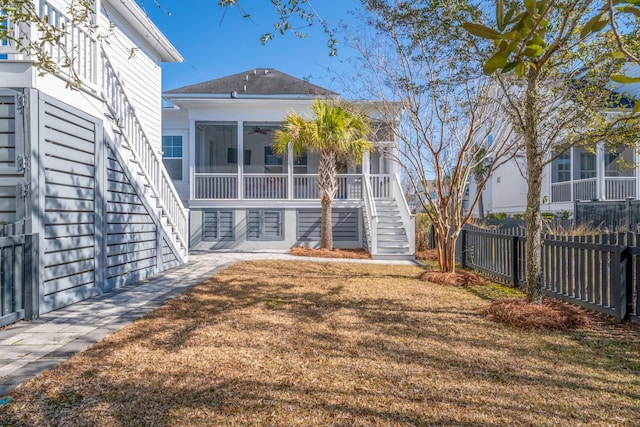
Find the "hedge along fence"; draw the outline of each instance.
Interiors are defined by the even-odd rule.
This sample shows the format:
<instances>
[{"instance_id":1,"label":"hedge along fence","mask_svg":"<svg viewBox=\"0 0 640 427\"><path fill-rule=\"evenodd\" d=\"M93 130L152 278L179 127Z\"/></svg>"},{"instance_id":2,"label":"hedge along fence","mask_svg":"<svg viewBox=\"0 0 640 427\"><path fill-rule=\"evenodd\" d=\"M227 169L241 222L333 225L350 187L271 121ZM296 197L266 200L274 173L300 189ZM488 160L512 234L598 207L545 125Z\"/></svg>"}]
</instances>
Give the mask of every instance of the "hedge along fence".
<instances>
[{"instance_id":1,"label":"hedge along fence","mask_svg":"<svg viewBox=\"0 0 640 427\"><path fill-rule=\"evenodd\" d=\"M590 236L556 236L544 233L542 246L543 294L611 315L620 321L627 319L640 323L640 302L638 296L640 292L640 235L630 232ZM518 286L526 283L525 235L522 229L488 230L466 225L459 236L456 247L456 257L463 267L468 267L482 272L494 280Z\"/></svg>"}]
</instances>

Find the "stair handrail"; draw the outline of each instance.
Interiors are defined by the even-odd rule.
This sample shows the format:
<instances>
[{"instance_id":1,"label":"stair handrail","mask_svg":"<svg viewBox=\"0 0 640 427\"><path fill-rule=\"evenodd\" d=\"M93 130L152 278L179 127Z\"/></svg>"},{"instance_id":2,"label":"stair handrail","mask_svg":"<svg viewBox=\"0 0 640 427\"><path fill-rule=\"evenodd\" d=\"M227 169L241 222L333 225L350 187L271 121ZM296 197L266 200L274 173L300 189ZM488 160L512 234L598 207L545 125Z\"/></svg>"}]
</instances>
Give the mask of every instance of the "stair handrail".
<instances>
[{"instance_id":1,"label":"stair handrail","mask_svg":"<svg viewBox=\"0 0 640 427\"><path fill-rule=\"evenodd\" d=\"M404 196L404 192L400 184L399 174L396 172L392 175L392 179L394 188L393 194L399 208L400 214L407 231L408 236L409 249L411 254L415 254L415 215L412 214L406 199Z\"/></svg>"},{"instance_id":2,"label":"stair handrail","mask_svg":"<svg viewBox=\"0 0 640 427\"><path fill-rule=\"evenodd\" d=\"M371 255L377 255L377 232L378 216L370 180L371 180L370 174L364 174L364 185L365 189L364 193L365 211L369 220L367 226L371 232L369 233L371 241L369 245L369 251Z\"/></svg>"},{"instance_id":3,"label":"stair handrail","mask_svg":"<svg viewBox=\"0 0 640 427\"><path fill-rule=\"evenodd\" d=\"M142 164L141 171L157 197L157 203L167 214L167 219L172 227L176 228L176 237L186 251L188 247L188 210L184 207L172 181L163 165L160 154L151 144L124 90L124 86L120 80L103 47L101 46L101 57L103 64L102 70L101 95L109 111L130 147L135 160Z\"/></svg>"}]
</instances>

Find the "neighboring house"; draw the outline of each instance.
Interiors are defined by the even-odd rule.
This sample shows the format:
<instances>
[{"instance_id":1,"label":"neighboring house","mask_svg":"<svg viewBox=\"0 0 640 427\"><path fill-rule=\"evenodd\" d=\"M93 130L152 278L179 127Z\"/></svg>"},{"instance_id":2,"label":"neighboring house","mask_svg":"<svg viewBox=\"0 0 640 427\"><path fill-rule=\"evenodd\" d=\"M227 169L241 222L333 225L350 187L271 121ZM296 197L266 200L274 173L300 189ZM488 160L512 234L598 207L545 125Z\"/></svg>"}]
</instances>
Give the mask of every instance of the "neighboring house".
<instances>
[{"instance_id":1,"label":"neighboring house","mask_svg":"<svg viewBox=\"0 0 640 427\"><path fill-rule=\"evenodd\" d=\"M52 24L67 30L67 35L60 40L61 45L48 48L53 60L60 63L71 57L73 70L83 82L79 91L66 88L71 72L65 67L60 75L41 75L31 59L21 54L5 40L0 47L0 219L5 225L5 234L25 235L36 234L32 252L35 262L35 278L32 299L17 284L13 290L4 283L0 325L24 315L24 308L35 316L143 278L186 261L188 245L188 215L162 163L161 150L161 62L181 62L181 56L132 0L101 0L91 19L102 29L113 27L106 43L82 26L72 26L67 15L69 0L43 0L35 3L38 11ZM27 25L15 25L5 20L4 24L18 37L38 38L37 30ZM8 265L4 255L16 252L16 237L3 240L3 265Z\"/></svg>"},{"instance_id":2,"label":"neighboring house","mask_svg":"<svg viewBox=\"0 0 640 427\"><path fill-rule=\"evenodd\" d=\"M569 213L574 216L574 201L607 201L634 199L640 199L640 168L636 167L640 162L637 148L630 147L619 149L606 147L603 142L590 149L573 146L545 167L543 177L541 200L541 211L556 214ZM509 161L495 171L484 189L484 203L485 213L523 214L526 210L527 183L521 172L524 168L524 159ZM635 99L640 98L640 83L614 86L613 91L623 95L622 100L618 101L622 107L632 107ZM627 71L631 75L640 75L640 66L636 66ZM476 186L472 179L469 185L470 193L475 194Z\"/></svg>"},{"instance_id":3,"label":"neighboring house","mask_svg":"<svg viewBox=\"0 0 640 427\"><path fill-rule=\"evenodd\" d=\"M171 106L163 110L163 154L166 165L183 200L190 208L190 240L192 249L222 249L255 250L291 248L298 245L319 246L321 208L317 182L318 154L310 152L296 159L290 154L283 157L275 156L271 148L273 134L290 111L310 116L313 100L319 98L336 99L338 94L270 68L261 68L164 92L164 97ZM385 150L393 150L395 146L389 127L381 126L377 133L376 150L365 154L362 165L339 165L338 189L333 206L333 223L334 245L341 248L367 247L374 257L409 258L414 256L413 218L410 214L398 181L398 165L385 155ZM358 102L358 106L373 114L376 104L372 102Z\"/></svg>"}]
</instances>

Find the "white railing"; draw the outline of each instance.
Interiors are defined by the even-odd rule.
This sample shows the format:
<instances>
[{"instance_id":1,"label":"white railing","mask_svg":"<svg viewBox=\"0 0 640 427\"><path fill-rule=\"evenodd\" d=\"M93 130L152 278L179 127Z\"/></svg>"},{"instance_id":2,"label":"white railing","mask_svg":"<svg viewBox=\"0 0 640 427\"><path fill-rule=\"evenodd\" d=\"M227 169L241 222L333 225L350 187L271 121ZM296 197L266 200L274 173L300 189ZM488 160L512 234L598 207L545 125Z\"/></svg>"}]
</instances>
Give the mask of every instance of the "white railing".
<instances>
[{"instance_id":1,"label":"white railing","mask_svg":"<svg viewBox=\"0 0 640 427\"><path fill-rule=\"evenodd\" d=\"M244 180L243 195L245 199L288 199L287 188L288 174L244 174Z\"/></svg>"},{"instance_id":2,"label":"white railing","mask_svg":"<svg viewBox=\"0 0 640 427\"><path fill-rule=\"evenodd\" d=\"M20 25L16 25L11 21L0 10L0 25L6 28L6 32L10 37L6 39L0 40L0 55L6 55L6 60L21 60L24 56L17 48L14 40L20 40L23 35Z\"/></svg>"},{"instance_id":3,"label":"white railing","mask_svg":"<svg viewBox=\"0 0 640 427\"><path fill-rule=\"evenodd\" d=\"M362 200L363 196L362 183L362 174L339 174L337 177L337 190L335 199L340 200Z\"/></svg>"},{"instance_id":4,"label":"white railing","mask_svg":"<svg viewBox=\"0 0 640 427\"><path fill-rule=\"evenodd\" d=\"M572 195L572 181L565 181L567 182L551 183L551 202L565 202L573 200Z\"/></svg>"},{"instance_id":5,"label":"white railing","mask_svg":"<svg viewBox=\"0 0 640 427\"><path fill-rule=\"evenodd\" d=\"M397 173L392 176L392 182L393 190L391 194L395 194L395 199L397 203L403 223L404 223L409 245L409 250L411 254L415 254L415 215L412 214L405 197L404 196L404 192L401 186L399 176Z\"/></svg>"},{"instance_id":6,"label":"white railing","mask_svg":"<svg viewBox=\"0 0 640 427\"><path fill-rule=\"evenodd\" d=\"M573 196L574 200L593 200L598 197L597 192L597 178L589 178L587 179L577 180L573 181Z\"/></svg>"},{"instance_id":7,"label":"white railing","mask_svg":"<svg viewBox=\"0 0 640 427\"><path fill-rule=\"evenodd\" d=\"M293 198L295 199L316 200L320 198L320 194L318 186L318 174L311 175L293 174Z\"/></svg>"},{"instance_id":8,"label":"white railing","mask_svg":"<svg viewBox=\"0 0 640 427\"><path fill-rule=\"evenodd\" d=\"M369 251L372 256L377 255L377 235L378 217L371 185L370 176L365 174L363 185L364 186L365 224L368 240Z\"/></svg>"},{"instance_id":9,"label":"white railing","mask_svg":"<svg viewBox=\"0 0 640 427\"><path fill-rule=\"evenodd\" d=\"M605 177L605 200L623 200L629 198L636 198L636 185L637 179L634 177Z\"/></svg>"},{"instance_id":10,"label":"white railing","mask_svg":"<svg viewBox=\"0 0 640 427\"><path fill-rule=\"evenodd\" d=\"M96 89L98 74L97 69L98 43L94 36L77 23L73 23L66 15L47 1L40 1L40 17L47 20L48 24L60 31L61 36L58 43L47 43L46 52L59 67L61 72L71 79L78 78L83 86Z\"/></svg>"},{"instance_id":11,"label":"white railing","mask_svg":"<svg viewBox=\"0 0 640 427\"><path fill-rule=\"evenodd\" d=\"M194 199L238 199L238 176L235 174L213 174L195 173L194 192Z\"/></svg>"},{"instance_id":12,"label":"white railing","mask_svg":"<svg viewBox=\"0 0 640 427\"><path fill-rule=\"evenodd\" d=\"M145 178L152 192L157 196L157 205L166 215L167 221L173 229L176 242L181 244L185 251L188 247L189 225L188 214L181 201L171 179L163 165L161 155L151 144L135 113L132 105L125 93L123 86L118 77L104 50L101 51L102 74L101 86L102 96L116 124L132 152L133 160L139 164L141 173Z\"/></svg>"},{"instance_id":13,"label":"white railing","mask_svg":"<svg viewBox=\"0 0 640 427\"><path fill-rule=\"evenodd\" d=\"M373 175L370 175L371 185L372 190L374 198L388 198L392 197L391 188L391 175L385 174L377 174Z\"/></svg>"}]
</instances>

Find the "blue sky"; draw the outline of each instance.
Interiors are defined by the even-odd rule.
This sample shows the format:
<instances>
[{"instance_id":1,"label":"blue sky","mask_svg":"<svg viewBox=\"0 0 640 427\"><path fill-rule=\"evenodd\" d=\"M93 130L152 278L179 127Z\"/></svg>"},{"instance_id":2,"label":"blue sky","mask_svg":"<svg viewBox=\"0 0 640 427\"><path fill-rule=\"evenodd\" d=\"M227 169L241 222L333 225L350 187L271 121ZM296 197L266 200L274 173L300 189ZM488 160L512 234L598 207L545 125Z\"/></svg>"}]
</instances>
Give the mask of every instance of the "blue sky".
<instances>
[{"instance_id":1,"label":"blue sky","mask_svg":"<svg viewBox=\"0 0 640 427\"><path fill-rule=\"evenodd\" d=\"M217 0L157 0L163 8L159 8L153 0L138 0L152 20L185 58L182 64L163 64L163 91L260 67L274 68L299 78L308 78L311 82L341 93L341 83L332 81L330 70L343 72L349 68L349 56L353 54L343 46L339 46L338 57L330 57L327 45L327 38L318 22L310 28L302 29L308 37L300 39L289 33L284 36L278 35L265 46L260 43L260 36L271 29L277 17L269 0L250 0L240 1L245 11L251 15L251 19L242 18L240 11L236 7L225 10L217 6ZM348 12L357 8L359 2L355 0L316 0L313 4L319 15L332 27L337 27L342 22L353 25L353 19ZM338 33L338 42L343 39Z\"/></svg>"}]
</instances>

